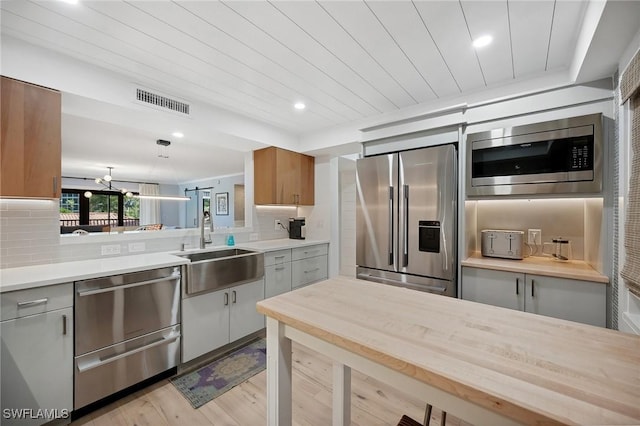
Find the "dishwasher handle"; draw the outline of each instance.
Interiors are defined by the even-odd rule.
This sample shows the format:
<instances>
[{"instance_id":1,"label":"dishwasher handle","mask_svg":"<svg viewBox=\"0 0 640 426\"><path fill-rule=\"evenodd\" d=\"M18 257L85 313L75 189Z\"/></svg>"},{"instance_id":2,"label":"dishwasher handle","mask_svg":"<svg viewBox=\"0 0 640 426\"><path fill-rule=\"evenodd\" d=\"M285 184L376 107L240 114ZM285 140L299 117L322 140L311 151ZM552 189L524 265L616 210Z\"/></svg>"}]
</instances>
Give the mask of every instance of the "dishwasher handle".
<instances>
[{"instance_id":1,"label":"dishwasher handle","mask_svg":"<svg viewBox=\"0 0 640 426\"><path fill-rule=\"evenodd\" d=\"M83 365L78 364L78 371L81 373L107 364L143 351L162 345L171 343L180 338L180 333L168 337L164 337L154 342L125 352L108 357L104 359L94 360Z\"/></svg>"},{"instance_id":2,"label":"dishwasher handle","mask_svg":"<svg viewBox=\"0 0 640 426\"><path fill-rule=\"evenodd\" d=\"M179 273L175 273L169 276L155 279L144 281L128 284L95 289L91 290L78 290L78 296L82 297L87 296L104 293L125 289L141 286L153 284L161 282L175 280L181 277Z\"/></svg>"}]
</instances>

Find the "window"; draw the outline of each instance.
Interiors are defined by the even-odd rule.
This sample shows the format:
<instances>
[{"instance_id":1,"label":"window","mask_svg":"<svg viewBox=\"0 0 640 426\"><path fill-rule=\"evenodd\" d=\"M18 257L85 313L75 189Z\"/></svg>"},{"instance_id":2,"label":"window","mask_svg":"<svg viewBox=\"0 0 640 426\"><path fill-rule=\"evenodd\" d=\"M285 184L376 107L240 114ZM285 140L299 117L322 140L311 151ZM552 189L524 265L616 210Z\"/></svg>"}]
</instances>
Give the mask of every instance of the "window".
<instances>
[{"instance_id":1,"label":"window","mask_svg":"<svg viewBox=\"0 0 640 426\"><path fill-rule=\"evenodd\" d=\"M76 193L65 193L63 192L61 196L60 203L60 213L72 213L79 214L79 200L80 194Z\"/></svg>"},{"instance_id":2,"label":"window","mask_svg":"<svg viewBox=\"0 0 640 426\"><path fill-rule=\"evenodd\" d=\"M99 232L108 231L113 227L135 227L139 226L139 218L140 206L139 199L134 197L128 198L119 192L109 191L91 191L93 195L89 198L84 197L85 190L63 188L60 200L60 219L61 233L68 233L78 229L82 229L92 232Z\"/></svg>"}]
</instances>

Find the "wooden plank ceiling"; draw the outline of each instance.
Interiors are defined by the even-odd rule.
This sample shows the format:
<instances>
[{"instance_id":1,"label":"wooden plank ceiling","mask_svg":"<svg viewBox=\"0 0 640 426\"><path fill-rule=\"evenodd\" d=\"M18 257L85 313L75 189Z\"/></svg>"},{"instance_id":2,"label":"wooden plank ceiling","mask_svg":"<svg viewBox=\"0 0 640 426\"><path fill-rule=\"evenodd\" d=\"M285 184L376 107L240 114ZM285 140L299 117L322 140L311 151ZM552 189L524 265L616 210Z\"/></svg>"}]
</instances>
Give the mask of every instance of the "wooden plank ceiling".
<instances>
[{"instance_id":1,"label":"wooden plank ceiling","mask_svg":"<svg viewBox=\"0 0 640 426\"><path fill-rule=\"evenodd\" d=\"M435 100L455 97L495 86L565 69L570 65L586 5L584 1L274 1L100 1L82 0L76 5L55 1L6 0L1 2L2 33L57 51L122 74L152 90L185 101L198 100L260 120L297 134L309 132ZM492 35L494 43L482 49L473 49L471 40L482 35ZM304 112L296 111L292 105L300 100L308 106Z\"/></svg>"}]
</instances>

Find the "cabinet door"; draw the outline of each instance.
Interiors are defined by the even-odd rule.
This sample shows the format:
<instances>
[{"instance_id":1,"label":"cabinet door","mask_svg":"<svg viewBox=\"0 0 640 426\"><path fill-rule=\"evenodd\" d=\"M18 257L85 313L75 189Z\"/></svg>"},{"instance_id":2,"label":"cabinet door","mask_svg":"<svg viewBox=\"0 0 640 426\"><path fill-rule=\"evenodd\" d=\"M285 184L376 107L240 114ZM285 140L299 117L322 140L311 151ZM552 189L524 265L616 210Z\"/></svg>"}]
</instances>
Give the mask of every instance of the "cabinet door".
<instances>
[{"instance_id":1,"label":"cabinet door","mask_svg":"<svg viewBox=\"0 0 640 426\"><path fill-rule=\"evenodd\" d=\"M302 205L315 205L314 197L315 187L314 182L315 162L315 158L307 155L300 154L299 182L298 197L297 204Z\"/></svg>"},{"instance_id":2,"label":"cabinet door","mask_svg":"<svg viewBox=\"0 0 640 426\"><path fill-rule=\"evenodd\" d=\"M467 267L462 267L462 299L518 310L524 310L524 294L525 278L524 274L509 272Z\"/></svg>"},{"instance_id":3,"label":"cabinet door","mask_svg":"<svg viewBox=\"0 0 640 426\"><path fill-rule=\"evenodd\" d=\"M295 288L315 282L327 279L328 275L328 259L326 255L313 257L292 261L292 288Z\"/></svg>"},{"instance_id":4,"label":"cabinet door","mask_svg":"<svg viewBox=\"0 0 640 426\"><path fill-rule=\"evenodd\" d=\"M314 157L308 156L295 152L273 147L269 147L254 151L253 155L254 161L254 201L256 205L272 204L289 205L314 205L314 169L315 161Z\"/></svg>"},{"instance_id":5,"label":"cabinet door","mask_svg":"<svg viewBox=\"0 0 640 426\"><path fill-rule=\"evenodd\" d=\"M182 299L182 361L186 362L215 349L229 343L229 319L230 297L229 290L222 290Z\"/></svg>"},{"instance_id":6,"label":"cabinet door","mask_svg":"<svg viewBox=\"0 0 640 426\"><path fill-rule=\"evenodd\" d=\"M265 327L264 316L258 313L256 309L256 303L264 299L264 279L248 283L229 289L231 302L230 325L230 341L234 341L261 329Z\"/></svg>"},{"instance_id":7,"label":"cabinet door","mask_svg":"<svg viewBox=\"0 0 640 426\"><path fill-rule=\"evenodd\" d=\"M24 192L24 163L25 159L24 146L24 96L25 84L19 81L3 77L0 79L1 111L0 160L1 164L0 173L0 195L9 196L18 196Z\"/></svg>"},{"instance_id":8,"label":"cabinet door","mask_svg":"<svg viewBox=\"0 0 640 426\"><path fill-rule=\"evenodd\" d=\"M299 153L281 149L278 149L276 155L277 172L276 195L276 204L298 204L298 195L300 192L300 171L301 165Z\"/></svg>"},{"instance_id":9,"label":"cabinet door","mask_svg":"<svg viewBox=\"0 0 640 426\"><path fill-rule=\"evenodd\" d=\"M254 169L254 203L257 205L272 204L276 204L276 177L277 173L276 158L276 147L269 147L253 151Z\"/></svg>"},{"instance_id":10,"label":"cabinet door","mask_svg":"<svg viewBox=\"0 0 640 426\"><path fill-rule=\"evenodd\" d=\"M278 264L265 267L265 298L276 296L276 295L291 291L292 285L291 262Z\"/></svg>"},{"instance_id":11,"label":"cabinet door","mask_svg":"<svg viewBox=\"0 0 640 426\"><path fill-rule=\"evenodd\" d=\"M606 284L560 278L550 277L527 274L527 282L525 306L525 311L539 314L602 327L606 326Z\"/></svg>"},{"instance_id":12,"label":"cabinet door","mask_svg":"<svg viewBox=\"0 0 640 426\"><path fill-rule=\"evenodd\" d=\"M48 197L59 198L61 191L61 99L60 92L32 85L27 85L25 92L25 167L24 182L25 196L34 197Z\"/></svg>"},{"instance_id":13,"label":"cabinet door","mask_svg":"<svg viewBox=\"0 0 640 426\"><path fill-rule=\"evenodd\" d=\"M2 166L0 195L6 196L60 198L61 162L61 96L57 91L2 77L1 87L2 107L2 126L0 146L0 153Z\"/></svg>"},{"instance_id":14,"label":"cabinet door","mask_svg":"<svg viewBox=\"0 0 640 426\"><path fill-rule=\"evenodd\" d=\"M1 403L2 409L47 409L52 410L61 417L73 409L73 308L62 309L6 321L0 323L1 353ZM45 423L48 419L23 420L2 419L2 424L13 424L24 425Z\"/></svg>"}]
</instances>

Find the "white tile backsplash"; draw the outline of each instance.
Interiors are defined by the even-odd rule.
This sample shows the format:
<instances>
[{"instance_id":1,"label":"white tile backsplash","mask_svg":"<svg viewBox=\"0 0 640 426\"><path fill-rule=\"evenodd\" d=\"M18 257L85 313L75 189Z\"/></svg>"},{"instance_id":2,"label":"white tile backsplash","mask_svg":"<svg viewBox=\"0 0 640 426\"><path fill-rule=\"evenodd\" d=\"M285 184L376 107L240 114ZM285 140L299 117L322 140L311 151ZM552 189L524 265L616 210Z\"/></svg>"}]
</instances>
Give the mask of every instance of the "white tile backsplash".
<instances>
[{"instance_id":1,"label":"white tile backsplash","mask_svg":"<svg viewBox=\"0 0 640 426\"><path fill-rule=\"evenodd\" d=\"M11 199L0 199L0 267L24 266L29 265L55 262L59 261L59 205L57 200L33 200Z\"/></svg>"},{"instance_id":2,"label":"white tile backsplash","mask_svg":"<svg viewBox=\"0 0 640 426\"><path fill-rule=\"evenodd\" d=\"M120 245L120 256L129 254L129 243L145 242L145 253L180 250L182 244L191 249L199 247L199 233L193 230L172 233L140 234L139 238L136 234L110 235L59 235L59 200L0 199L0 268L16 267L39 264L112 257L119 255L102 256L102 245ZM316 191L316 206L312 207L298 208L294 206L259 206L253 208L252 229L245 229L239 232L230 229L216 230L211 236L213 241L211 246L221 246L226 244L229 233L233 233L236 244L248 242L251 235L257 236L257 240L266 240L288 238L288 232L284 229L275 230L274 223L278 218L286 228L290 217L307 216L307 238L322 239L329 239L330 220L329 215L329 191ZM320 184L328 179L329 163L318 163L316 169L317 190ZM355 193L345 195L350 197L355 201Z\"/></svg>"},{"instance_id":3,"label":"white tile backsplash","mask_svg":"<svg viewBox=\"0 0 640 426\"><path fill-rule=\"evenodd\" d=\"M254 212L254 230L257 230L260 240L267 240L284 238L288 238L288 233L285 229L275 230L275 220L279 219L285 227L288 227L289 217L298 217L298 210L296 207L284 206L256 206Z\"/></svg>"},{"instance_id":4,"label":"white tile backsplash","mask_svg":"<svg viewBox=\"0 0 640 426\"><path fill-rule=\"evenodd\" d=\"M138 240L135 235L130 234L124 239L112 239L108 236L93 236L71 235L59 236L59 205L57 200L31 200L1 199L0 204L0 268L26 266L39 264L122 256L129 254L129 243L144 242L146 252L178 251L184 243L186 248L199 248L199 233L155 234L153 239L149 234L141 234ZM289 218L298 216L298 209L294 207L270 207L254 208L254 226L252 231L233 232L231 229L217 230L212 233L212 246L221 246L226 244L228 234L233 234L236 245L249 241L249 234L258 234L258 240L289 238L285 229L274 230L274 220L279 218L286 227ZM120 255L103 256L101 248L106 244L120 244Z\"/></svg>"}]
</instances>

